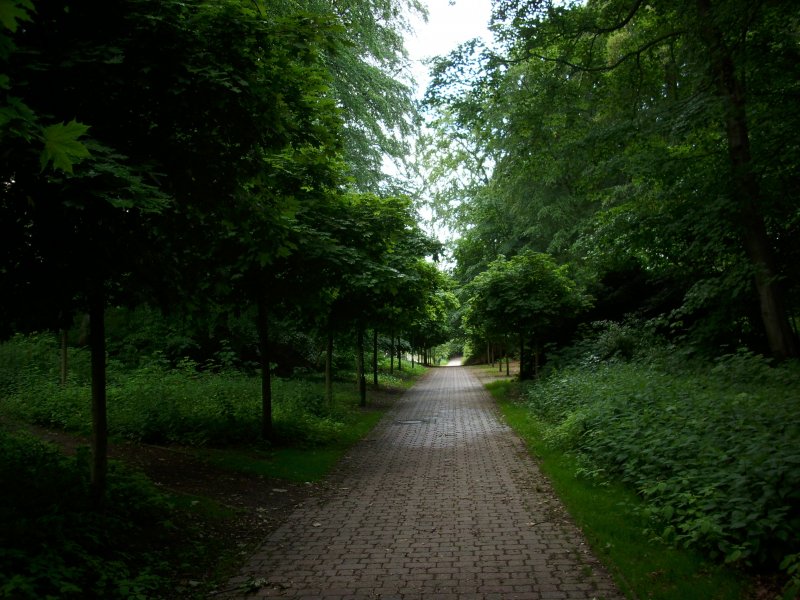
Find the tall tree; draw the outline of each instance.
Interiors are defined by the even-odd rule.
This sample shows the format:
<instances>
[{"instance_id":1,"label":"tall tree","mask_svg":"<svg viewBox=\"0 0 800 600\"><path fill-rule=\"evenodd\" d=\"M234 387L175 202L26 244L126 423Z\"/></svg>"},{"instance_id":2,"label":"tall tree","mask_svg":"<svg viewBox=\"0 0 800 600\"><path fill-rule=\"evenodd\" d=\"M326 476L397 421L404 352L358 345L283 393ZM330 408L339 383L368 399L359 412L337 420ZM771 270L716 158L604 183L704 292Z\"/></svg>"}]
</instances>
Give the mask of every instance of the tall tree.
<instances>
[{"instance_id":1,"label":"tall tree","mask_svg":"<svg viewBox=\"0 0 800 600\"><path fill-rule=\"evenodd\" d=\"M798 8L790 3L724 1L708 3L686 0L589 2L564 5L553 1L509 1L496 2L493 27L501 50L471 59L462 51L441 62L430 98L450 110L466 130L478 127L492 132L488 145L496 159L491 183L477 199L476 209L484 212L495 203L518 220L505 222L505 233L490 225L482 233L477 219L459 252L468 260L487 260L472 239L499 238L510 255L529 247L600 271L586 275L604 278L609 270L644 278L654 294L646 301L666 312L680 307L679 317L699 331L712 313L718 330L729 328L727 343L741 343L753 302L761 308L762 331L774 356L792 356L796 349L781 298L781 285L794 276L794 265L775 256L775 248L795 229L796 211L786 204L784 192L797 162L795 152L782 153L775 123L797 121L797 115L783 108L786 103L767 104L766 97L790 99L798 77L791 58L797 54L788 20L778 23L778 15L796 14ZM465 71L482 73L467 92L458 92ZM748 277L754 282L751 302L741 292ZM674 291L671 298L654 291L660 282ZM780 156L781 169L770 165L770 157Z\"/></svg>"},{"instance_id":2,"label":"tall tree","mask_svg":"<svg viewBox=\"0 0 800 600\"><path fill-rule=\"evenodd\" d=\"M343 140L350 186L358 192L394 194L403 186L384 172L384 161L388 159L402 163L408 155L410 134L415 130L417 117L412 95L412 84L406 51L404 47L404 34L411 29L411 18L415 15L426 16L425 4L417 0L295 0L281 3L262 2L267 14L290 14L299 9L318 15L333 15L342 28L341 43L326 52L327 63L333 75L332 92L342 113L344 123Z\"/></svg>"}]
</instances>

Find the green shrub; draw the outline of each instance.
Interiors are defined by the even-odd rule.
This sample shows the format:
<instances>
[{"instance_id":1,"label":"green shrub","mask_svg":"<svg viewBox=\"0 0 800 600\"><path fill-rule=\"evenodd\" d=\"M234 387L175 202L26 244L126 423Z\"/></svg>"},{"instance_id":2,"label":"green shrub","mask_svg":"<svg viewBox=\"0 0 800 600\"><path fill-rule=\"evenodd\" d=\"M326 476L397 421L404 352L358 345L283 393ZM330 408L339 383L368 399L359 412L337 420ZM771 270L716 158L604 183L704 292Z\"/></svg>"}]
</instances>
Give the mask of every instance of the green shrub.
<instances>
[{"instance_id":1,"label":"green shrub","mask_svg":"<svg viewBox=\"0 0 800 600\"><path fill-rule=\"evenodd\" d=\"M0 397L17 392L34 382L46 380L56 385L60 379L60 349L56 336L51 333L40 333L28 335L19 334L0 344ZM90 359L89 352L83 349L70 347L68 351L68 377L70 382L80 384L88 383L90 375Z\"/></svg>"},{"instance_id":2,"label":"green shrub","mask_svg":"<svg viewBox=\"0 0 800 600\"><path fill-rule=\"evenodd\" d=\"M85 453L76 458L66 458L57 450L33 439L0 432L0 523L0 598L24 599L55 598L153 598L159 589L163 589L168 571L165 546L169 509L165 499L141 476L121 469L112 463L109 475L107 507L102 511L89 510L87 475L89 471Z\"/></svg>"},{"instance_id":3,"label":"green shrub","mask_svg":"<svg viewBox=\"0 0 800 600\"><path fill-rule=\"evenodd\" d=\"M732 562L777 564L786 555L800 551L800 423L796 393L800 386L800 369L794 363L772 368L760 358L742 354L722 358L715 366L677 372L652 363L606 364L593 369L568 369L532 386L527 393L529 408L548 426L544 438L552 445L573 451L582 459L582 472L620 479L635 488L647 501L647 515L657 536Z\"/></svg>"},{"instance_id":4,"label":"green shrub","mask_svg":"<svg viewBox=\"0 0 800 600\"><path fill-rule=\"evenodd\" d=\"M257 441L260 435L261 383L258 377L231 370L216 372L201 369L192 361L185 359L172 369L156 356L139 368L130 370L113 361L109 363L107 388L109 431L111 435L149 443L217 446ZM90 382L71 381L64 388L57 383L57 377L46 376L31 366L25 377L18 377L18 384L8 386L0 402L0 412L28 422L85 433L91 430L90 397ZM276 378L272 380L274 430L279 441L315 445L328 443L336 438L344 426L344 414L331 413L325 401L321 382Z\"/></svg>"}]
</instances>

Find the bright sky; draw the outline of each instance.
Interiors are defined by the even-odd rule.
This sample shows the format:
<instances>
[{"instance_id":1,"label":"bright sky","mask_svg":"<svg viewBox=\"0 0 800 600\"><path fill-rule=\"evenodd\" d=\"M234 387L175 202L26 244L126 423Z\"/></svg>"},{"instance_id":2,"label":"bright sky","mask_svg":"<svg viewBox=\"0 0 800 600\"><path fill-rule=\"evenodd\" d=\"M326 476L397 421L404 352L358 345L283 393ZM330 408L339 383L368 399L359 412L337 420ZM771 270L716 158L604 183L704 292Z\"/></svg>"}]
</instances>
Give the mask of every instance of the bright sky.
<instances>
[{"instance_id":1,"label":"bright sky","mask_svg":"<svg viewBox=\"0 0 800 600\"><path fill-rule=\"evenodd\" d=\"M491 0L427 0L429 18L427 24L421 21L415 22L415 35L406 38L406 46L410 54L414 76L418 83L417 96L423 95L428 83L427 68L422 62L425 58L447 54L462 42L478 37L489 38L487 29L491 14Z\"/></svg>"},{"instance_id":2,"label":"bright sky","mask_svg":"<svg viewBox=\"0 0 800 600\"><path fill-rule=\"evenodd\" d=\"M429 83L428 66L424 63L425 59L448 54L460 44L478 37L489 39L488 25L491 17L491 0L427 0L428 21L424 22L420 19L413 19L414 35L406 35L405 44L411 63L412 74L417 84L414 96L418 99L422 98ZM440 224L432 224L430 232L443 241L453 236ZM387 159L384 163L384 172L396 174L396 166ZM422 216L426 220L431 218L430 210L423 206L421 210ZM453 266L446 262L443 266Z\"/></svg>"}]
</instances>

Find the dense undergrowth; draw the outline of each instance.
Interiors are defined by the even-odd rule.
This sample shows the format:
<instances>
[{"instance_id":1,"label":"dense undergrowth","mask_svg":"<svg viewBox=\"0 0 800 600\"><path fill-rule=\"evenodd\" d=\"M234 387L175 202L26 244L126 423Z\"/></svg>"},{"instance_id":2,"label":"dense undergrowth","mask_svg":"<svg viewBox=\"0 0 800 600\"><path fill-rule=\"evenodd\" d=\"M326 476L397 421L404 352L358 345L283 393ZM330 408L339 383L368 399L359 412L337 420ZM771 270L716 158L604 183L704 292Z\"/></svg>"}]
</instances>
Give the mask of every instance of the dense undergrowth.
<instances>
[{"instance_id":1,"label":"dense undergrowth","mask_svg":"<svg viewBox=\"0 0 800 600\"><path fill-rule=\"evenodd\" d=\"M75 457L65 457L58 449L27 436L0 431L0 483L4 492L0 495L0 597L17 599L66 598L149 598L157 595L178 564L192 562L195 549L191 544L176 544L179 524L174 518L177 514L169 499L141 475L128 471L113 463L109 474L107 503L102 511L93 509L88 494L88 458L85 452ZM184 539L192 537L186 530L179 534Z\"/></svg>"},{"instance_id":2,"label":"dense undergrowth","mask_svg":"<svg viewBox=\"0 0 800 600\"><path fill-rule=\"evenodd\" d=\"M0 584L0 598L172 598L175 573L215 551L212 540L198 538L191 531L192 519L181 500L154 487L145 477L113 464L104 509L93 510L88 494L89 461L87 448L71 458L27 435L7 432L0 427ZM157 354L133 366L109 359L108 418L111 438L195 447L198 454L223 467L290 479L321 477L344 451L374 424L379 413L359 410L356 385L342 381L337 384L332 407L326 403L320 376L288 379L273 378L274 426L276 438L270 445L260 439L260 378L215 362L199 365L186 359L173 366ZM53 335L18 336L0 346L0 417L14 422L35 424L85 434L91 429L89 357L86 350L69 348L67 384L59 385L58 351ZM425 369L404 367L403 372L381 373L379 383L391 387L403 387ZM348 372L339 376L354 380Z\"/></svg>"},{"instance_id":3,"label":"dense undergrowth","mask_svg":"<svg viewBox=\"0 0 800 600\"><path fill-rule=\"evenodd\" d=\"M673 349L658 348L636 353L631 345L629 360L614 356L599 361L597 353L586 353L524 389L522 399L538 426L545 445L577 457L577 476L600 482L620 481L636 491L643 502L636 507L646 526L648 536L701 552L715 560L756 569L783 569L790 579L788 597L799 591L798 570L800 547L800 364L771 365L763 358L743 352L724 356L712 362L686 361ZM608 343L608 335L597 339L600 344Z\"/></svg>"},{"instance_id":4,"label":"dense undergrowth","mask_svg":"<svg viewBox=\"0 0 800 600\"><path fill-rule=\"evenodd\" d=\"M186 358L173 367L158 353L131 368L115 360L109 360L107 388L109 431L111 436L150 443L202 446L221 446L257 442L260 435L261 395L260 380L257 376L215 363L200 364ZM0 412L27 422L87 434L91 431L89 357L87 350L70 348L67 385L59 385L58 356L52 335L17 336L0 347ZM347 424L351 407L337 402L330 406L325 401L321 377L288 378L272 378L274 434L276 444L319 445L335 441ZM398 375L380 372L379 385L398 385L402 380ZM404 373L412 373L406 364Z\"/></svg>"}]
</instances>

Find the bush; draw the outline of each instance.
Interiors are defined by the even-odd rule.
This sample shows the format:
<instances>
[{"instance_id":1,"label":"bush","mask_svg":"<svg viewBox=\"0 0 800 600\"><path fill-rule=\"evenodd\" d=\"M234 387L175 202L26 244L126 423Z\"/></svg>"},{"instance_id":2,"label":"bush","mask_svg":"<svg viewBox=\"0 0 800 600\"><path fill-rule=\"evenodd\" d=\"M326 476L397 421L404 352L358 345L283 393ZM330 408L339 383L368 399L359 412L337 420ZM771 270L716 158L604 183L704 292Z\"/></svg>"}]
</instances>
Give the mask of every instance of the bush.
<instances>
[{"instance_id":1,"label":"bush","mask_svg":"<svg viewBox=\"0 0 800 600\"><path fill-rule=\"evenodd\" d=\"M0 598L24 599L55 598L148 598L166 585L167 567L166 527L169 508L165 499L141 476L121 469L112 463L109 475L107 508L100 512L89 510L87 474L89 470L85 454L75 458L66 458L57 450L33 439L0 431L0 485L3 489L0 504Z\"/></svg>"},{"instance_id":2,"label":"bush","mask_svg":"<svg viewBox=\"0 0 800 600\"><path fill-rule=\"evenodd\" d=\"M217 446L256 441L260 437L261 387L260 378L227 368L217 372L201 369L192 360L184 359L173 369L157 355L135 369L126 369L117 361L109 361L107 390L109 430L110 435L149 443ZM7 361L0 364L0 381L5 385L0 391L0 412L28 422L87 434L91 431L90 386L88 379L71 378L65 387L58 385L57 354L52 336L20 336L0 347L0 356ZM327 443L334 439L344 426L344 415L330 413L324 399L322 383L274 377L272 382L274 431L279 441L289 441L294 445Z\"/></svg>"},{"instance_id":3,"label":"bush","mask_svg":"<svg viewBox=\"0 0 800 600\"><path fill-rule=\"evenodd\" d=\"M800 551L800 423L796 393L800 386L800 369L795 363L772 368L760 358L741 353L720 359L715 365L675 372L674 367L642 362L605 364L593 369L568 369L530 387L527 396L530 409L546 426L548 443L579 454L583 473L622 479L636 489L646 501L646 510L657 536L732 562L776 565L786 555Z\"/></svg>"},{"instance_id":4,"label":"bush","mask_svg":"<svg viewBox=\"0 0 800 600\"><path fill-rule=\"evenodd\" d=\"M50 333L41 333L28 335L17 334L9 340L0 344L0 397L17 392L36 381L46 380L54 384L58 384L60 377L60 350L56 336ZM89 352L82 349L69 347L68 352L68 378L71 383L84 384L89 382L90 374L90 359Z\"/></svg>"}]
</instances>

